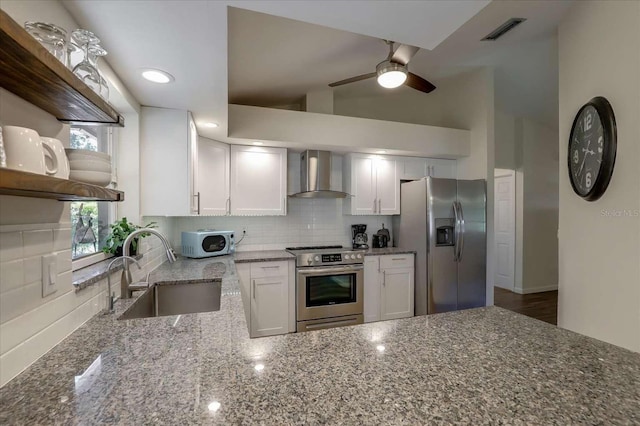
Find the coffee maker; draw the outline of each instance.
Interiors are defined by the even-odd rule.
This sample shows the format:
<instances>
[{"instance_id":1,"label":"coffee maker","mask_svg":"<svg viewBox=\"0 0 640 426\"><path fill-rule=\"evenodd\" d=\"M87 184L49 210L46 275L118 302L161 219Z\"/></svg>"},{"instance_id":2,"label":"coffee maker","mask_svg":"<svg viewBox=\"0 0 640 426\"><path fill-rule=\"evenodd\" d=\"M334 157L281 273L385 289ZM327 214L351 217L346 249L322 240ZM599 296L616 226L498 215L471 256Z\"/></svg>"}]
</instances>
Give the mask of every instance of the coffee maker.
<instances>
[{"instance_id":1,"label":"coffee maker","mask_svg":"<svg viewBox=\"0 0 640 426\"><path fill-rule=\"evenodd\" d=\"M366 232L367 224L355 224L351 226L352 230L352 249L368 249L369 247L367 243L368 239Z\"/></svg>"}]
</instances>

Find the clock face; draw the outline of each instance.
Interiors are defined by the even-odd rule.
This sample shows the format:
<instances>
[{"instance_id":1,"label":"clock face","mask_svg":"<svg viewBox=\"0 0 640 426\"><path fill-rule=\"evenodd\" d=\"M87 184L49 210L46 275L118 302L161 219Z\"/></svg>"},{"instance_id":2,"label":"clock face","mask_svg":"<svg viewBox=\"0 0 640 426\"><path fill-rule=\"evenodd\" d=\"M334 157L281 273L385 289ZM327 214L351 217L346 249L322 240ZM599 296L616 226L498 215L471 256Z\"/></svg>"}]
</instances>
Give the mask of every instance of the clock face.
<instances>
[{"instance_id":1,"label":"clock face","mask_svg":"<svg viewBox=\"0 0 640 426\"><path fill-rule=\"evenodd\" d=\"M582 107L575 118L571 132L568 149L568 164L570 180L574 190L577 194L586 200L593 201L599 198L605 192L613 172L616 150L616 128L613 110L605 98L597 97Z\"/></svg>"},{"instance_id":2,"label":"clock face","mask_svg":"<svg viewBox=\"0 0 640 426\"><path fill-rule=\"evenodd\" d=\"M577 119L577 125L573 130L572 138L570 146L570 171L573 182L580 196L586 196L592 189L600 173L604 148L604 139L602 122L597 111L594 106L589 105L581 111Z\"/></svg>"}]
</instances>

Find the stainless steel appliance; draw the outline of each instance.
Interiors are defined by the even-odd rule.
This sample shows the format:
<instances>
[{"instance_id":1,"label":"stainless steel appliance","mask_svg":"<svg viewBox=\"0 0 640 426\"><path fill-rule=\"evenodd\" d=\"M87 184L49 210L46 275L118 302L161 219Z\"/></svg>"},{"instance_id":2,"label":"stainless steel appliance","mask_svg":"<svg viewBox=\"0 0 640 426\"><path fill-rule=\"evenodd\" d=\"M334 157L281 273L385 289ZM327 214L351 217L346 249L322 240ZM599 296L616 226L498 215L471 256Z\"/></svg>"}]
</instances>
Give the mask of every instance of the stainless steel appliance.
<instances>
[{"instance_id":1,"label":"stainless steel appliance","mask_svg":"<svg viewBox=\"0 0 640 426\"><path fill-rule=\"evenodd\" d=\"M369 247L367 243L368 239L366 232L367 224L355 224L351 225L352 231L352 245L353 249L368 249Z\"/></svg>"},{"instance_id":2,"label":"stainless steel appliance","mask_svg":"<svg viewBox=\"0 0 640 426\"><path fill-rule=\"evenodd\" d=\"M376 234L372 235L372 248L386 248L390 240L390 234L388 230L384 226L382 223L382 229L379 229Z\"/></svg>"},{"instance_id":3,"label":"stainless steel appliance","mask_svg":"<svg viewBox=\"0 0 640 426\"><path fill-rule=\"evenodd\" d=\"M235 246L234 231L198 230L199 231L182 232L181 236L182 250L182 255L186 257L195 258L200 258L230 254L235 253Z\"/></svg>"},{"instance_id":4,"label":"stainless steel appliance","mask_svg":"<svg viewBox=\"0 0 640 426\"><path fill-rule=\"evenodd\" d=\"M328 247L305 247L287 248L288 251L296 256L296 332L308 331L363 323L364 251L345 249L340 246Z\"/></svg>"},{"instance_id":5,"label":"stainless steel appliance","mask_svg":"<svg viewBox=\"0 0 640 426\"><path fill-rule=\"evenodd\" d=\"M429 177L416 181L401 184L401 210L398 242L398 246L416 251L415 307L415 315L422 315L485 306L486 298L486 185L484 180L464 180L442 179Z\"/></svg>"},{"instance_id":6,"label":"stainless steel appliance","mask_svg":"<svg viewBox=\"0 0 640 426\"><path fill-rule=\"evenodd\" d=\"M344 198L350 196L346 192L331 190L331 171L332 167L331 152L327 151L313 150L307 150L302 153L300 159L300 164L301 192L289 196L293 198Z\"/></svg>"}]
</instances>

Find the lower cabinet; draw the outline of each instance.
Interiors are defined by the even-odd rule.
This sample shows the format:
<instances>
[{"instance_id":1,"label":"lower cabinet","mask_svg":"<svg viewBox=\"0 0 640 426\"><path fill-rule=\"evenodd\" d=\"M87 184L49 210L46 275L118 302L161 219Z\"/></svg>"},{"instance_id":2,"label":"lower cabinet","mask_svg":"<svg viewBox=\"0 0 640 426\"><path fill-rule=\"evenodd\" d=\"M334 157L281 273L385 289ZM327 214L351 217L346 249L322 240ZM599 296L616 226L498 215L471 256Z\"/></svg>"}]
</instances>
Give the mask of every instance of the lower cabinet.
<instances>
[{"instance_id":1,"label":"lower cabinet","mask_svg":"<svg viewBox=\"0 0 640 426\"><path fill-rule=\"evenodd\" d=\"M414 315L414 254L403 254L401 255L367 256L365 261L364 279L365 283L364 292L364 322L370 322L411 317Z\"/></svg>"},{"instance_id":2,"label":"lower cabinet","mask_svg":"<svg viewBox=\"0 0 640 426\"><path fill-rule=\"evenodd\" d=\"M256 262L235 264L241 285L241 290L246 320L249 330L250 337L257 337L284 334L295 331L295 312L294 261L278 261L276 262Z\"/></svg>"}]
</instances>

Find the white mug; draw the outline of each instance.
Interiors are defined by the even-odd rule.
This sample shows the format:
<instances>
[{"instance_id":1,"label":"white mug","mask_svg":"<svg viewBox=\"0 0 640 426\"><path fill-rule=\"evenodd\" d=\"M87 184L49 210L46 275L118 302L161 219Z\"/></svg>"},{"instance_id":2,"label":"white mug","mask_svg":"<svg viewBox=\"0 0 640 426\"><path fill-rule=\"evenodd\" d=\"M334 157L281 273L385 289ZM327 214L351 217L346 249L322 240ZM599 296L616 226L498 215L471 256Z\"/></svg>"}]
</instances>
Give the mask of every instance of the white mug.
<instances>
[{"instance_id":1,"label":"white mug","mask_svg":"<svg viewBox=\"0 0 640 426\"><path fill-rule=\"evenodd\" d=\"M57 171L54 176L63 179L68 179L70 169L69 162L65 153L65 149L60 140L54 138L44 137L40 137L43 144L45 160L45 167L49 168L51 166L50 171L54 168L53 164L57 164ZM52 150L55 155L51 156L51 152L45 150L47 146Z\"/></svg>"},{"instance_id":2,"label":"white mug","mask_svg":"<svg viewBox=\"0 0 640 426\"><path fill-rule=\"evenodd\" d=\"M3 139L5 151L7 159L7 168L33 173L53 175L57 172L58 162L55 154L51 148L47 145L44 146L37 132L31 129L14 126L3 126ZM47 169L45 162L44 154L45 150L52 156L53 168Z\"/></svg>"}]
</instances>

